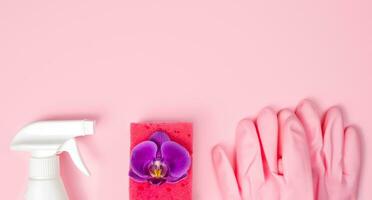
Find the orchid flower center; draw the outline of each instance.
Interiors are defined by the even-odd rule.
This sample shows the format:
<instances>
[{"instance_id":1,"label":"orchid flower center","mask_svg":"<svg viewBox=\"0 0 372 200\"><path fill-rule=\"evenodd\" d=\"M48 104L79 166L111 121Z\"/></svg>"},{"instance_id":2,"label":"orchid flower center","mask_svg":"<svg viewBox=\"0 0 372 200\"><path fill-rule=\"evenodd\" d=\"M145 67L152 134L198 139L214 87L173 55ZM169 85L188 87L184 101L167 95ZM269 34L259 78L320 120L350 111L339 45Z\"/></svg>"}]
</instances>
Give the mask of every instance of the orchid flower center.
<instances>
[{"instance_id":1,"label":"orchid flower center","mask_svg":"<svg viewBox=\"0 0 372 200\"><path fill-rule=\"evenodd\" d=\"M149 166L149 173L152 178L161 179L165 177L167 173L168 169L165 163L159 160L154 160Z\"/></svg>"}]
</instances>

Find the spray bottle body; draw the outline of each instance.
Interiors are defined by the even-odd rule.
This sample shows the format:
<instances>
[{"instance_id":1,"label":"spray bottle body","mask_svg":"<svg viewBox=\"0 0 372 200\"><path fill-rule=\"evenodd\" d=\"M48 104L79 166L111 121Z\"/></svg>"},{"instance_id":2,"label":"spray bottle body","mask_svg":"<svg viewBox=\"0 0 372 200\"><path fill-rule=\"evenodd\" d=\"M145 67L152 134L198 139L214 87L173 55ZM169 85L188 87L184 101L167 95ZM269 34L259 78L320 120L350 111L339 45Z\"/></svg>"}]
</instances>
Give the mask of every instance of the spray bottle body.
<instances>
[{"instance_id":1,"label":"spray bottle body","mask_svg":"<svg viewBox=\"0 0 372 200\"><path fill-rule=\"evenodd\" d=\"M28 187L25 198L27 200L68 200L68 198L63 184L60 178L48 179L43 180L37 179L33 179L29 179Z\"/></svg>"},{"instance_id":2,"label":"spray bottle body","mask_svg":"<svg viewBox=\"0 0 372 200\"><path fill-rule=\"evenodd\" d=\"M28 186L25 197L26 200L68 200L68 197L60 175L59 159L58 155L48 157L44 158L32 157L30 161L30 174L28 182Z\"/></svg>"}]
</instances>

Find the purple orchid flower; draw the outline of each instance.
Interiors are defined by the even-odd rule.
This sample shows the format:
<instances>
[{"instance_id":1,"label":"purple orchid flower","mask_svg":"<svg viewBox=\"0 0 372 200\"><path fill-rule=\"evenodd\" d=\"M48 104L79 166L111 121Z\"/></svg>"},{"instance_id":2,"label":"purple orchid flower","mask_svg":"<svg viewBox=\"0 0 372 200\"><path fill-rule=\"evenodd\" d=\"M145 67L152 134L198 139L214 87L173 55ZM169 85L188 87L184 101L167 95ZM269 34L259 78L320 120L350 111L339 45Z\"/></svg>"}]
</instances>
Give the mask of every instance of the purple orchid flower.
<instances>
[{"instance_id":1,"label":"purple orchid flower","mask_svg":"<svg viewBox=\"0 0 372 200\"><path fill-rule=\"evenodd\" d=\"M148 182L156 185L160 185L166 182L169 183L177 183L186 177L191 164L191 158L189 152L181 145L175 142L171 141L167 134L161 131L155 131L149 140L140 143L132 149L131 158L131 163L129 175L132 179L138 182Z\"/></svg>"}]
</instances>

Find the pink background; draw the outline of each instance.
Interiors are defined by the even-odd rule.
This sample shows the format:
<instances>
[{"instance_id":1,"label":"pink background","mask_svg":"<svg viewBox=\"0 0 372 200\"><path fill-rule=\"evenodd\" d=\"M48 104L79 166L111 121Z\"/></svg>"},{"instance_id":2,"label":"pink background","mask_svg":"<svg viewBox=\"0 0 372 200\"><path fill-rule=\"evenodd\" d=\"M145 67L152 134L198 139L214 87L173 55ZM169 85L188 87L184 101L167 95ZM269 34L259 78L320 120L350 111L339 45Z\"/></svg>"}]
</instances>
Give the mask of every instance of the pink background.
<instances>
[{"instance_id":1,"label":"pink background","mask_svg":"<svg viewBox=\"0 0 372 200\"><path fill-rule=\"evenodd\" d=\"M85 177L76 170L67 156L63 155L63 177L72 200L128 199L128 189L129 123L147 120L185 120L194 122L194 199L220 199L211 163L210 152L213 145L223 141L229 148L234 140L234 131L237 121L244 116L254 116L264 106L271 105L277 108L287 106L294 107L302 98L309 97L315 99L323 109L335 104L343 106L347 122L358 124L362 133L364 148L364 160L359 199L367 200L372 198L372 119L372 90L372 3L368 0L327 0L303 1L289 0L277 1L273 0L251 1L236 0L228 1L124 1L120 0L96 1L52 1L48 0L32 1L0 0L0 8L0 193L1 199L22 199L27 178L28 154L9 151L10 141L22 126L34 120L89 117L98 120L96 136L79 139L80 148L93 176Z\"/></svg>"}]
</instances>

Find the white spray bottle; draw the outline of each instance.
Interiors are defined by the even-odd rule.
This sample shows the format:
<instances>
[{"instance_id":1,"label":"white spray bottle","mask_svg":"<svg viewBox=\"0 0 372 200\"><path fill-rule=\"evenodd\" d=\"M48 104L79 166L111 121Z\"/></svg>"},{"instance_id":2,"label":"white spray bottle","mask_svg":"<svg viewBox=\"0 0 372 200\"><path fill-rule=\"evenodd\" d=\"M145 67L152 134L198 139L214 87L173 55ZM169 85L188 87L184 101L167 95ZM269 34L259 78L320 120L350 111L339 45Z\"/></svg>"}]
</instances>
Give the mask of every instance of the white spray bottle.
<instances>
[{"instance_id":1,"label":"white spray bottle","mask_svg":"<svg viewBox=\"0 0 372 200\"><path fill-rule=\"evenodd\" d=\"M31 158L30 162L28 187L25 200L69 200L60 176L59 154L63 152L68 152L73 162L82 173L88 176L90 175L81 158L76 142L74 138L79 136L92 135L94 132L94 121L78 120L70 120L66 121L42 121L33 123L25 127L16 135L11 144L11 149L19 151L26 151L31 152Z\"/></svg>"}]
</instances>

